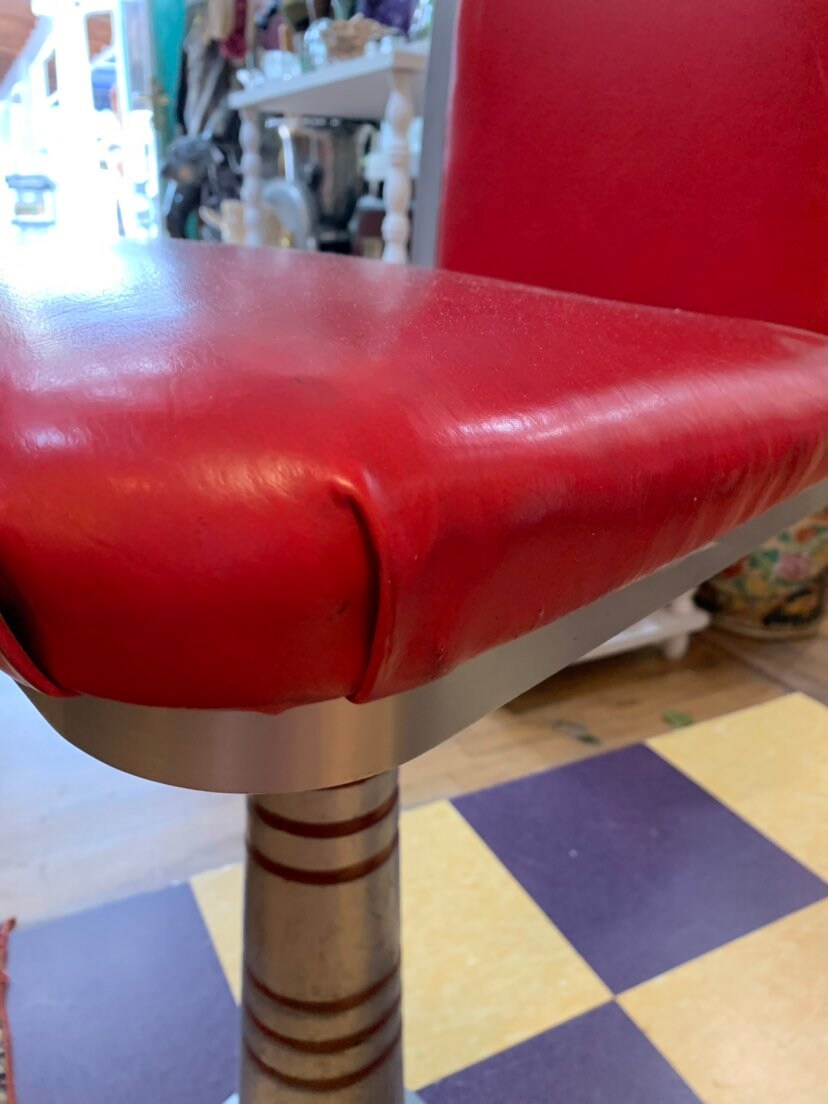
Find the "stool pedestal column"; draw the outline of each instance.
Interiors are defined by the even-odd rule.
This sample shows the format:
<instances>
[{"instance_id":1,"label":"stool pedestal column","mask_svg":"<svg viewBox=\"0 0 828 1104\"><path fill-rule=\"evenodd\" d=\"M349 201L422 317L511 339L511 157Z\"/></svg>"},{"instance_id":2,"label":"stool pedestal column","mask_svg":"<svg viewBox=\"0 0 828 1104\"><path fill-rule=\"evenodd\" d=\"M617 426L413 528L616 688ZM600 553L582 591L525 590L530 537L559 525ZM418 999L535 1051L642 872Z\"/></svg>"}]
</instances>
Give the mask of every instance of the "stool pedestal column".
<instances>
[{"instance_id":1,"label":"stool pedestal column","mask_svg":"<svg viewBox=\"0 0 828 1104\"><path fill-rule=\"evenodd\" d=\"M401 1045L400 935L397 771L393 771L359 783L310 793L250 798L245 909L242 1066L239 1104L404 1104Z\"/></svg>"}]
</instances>

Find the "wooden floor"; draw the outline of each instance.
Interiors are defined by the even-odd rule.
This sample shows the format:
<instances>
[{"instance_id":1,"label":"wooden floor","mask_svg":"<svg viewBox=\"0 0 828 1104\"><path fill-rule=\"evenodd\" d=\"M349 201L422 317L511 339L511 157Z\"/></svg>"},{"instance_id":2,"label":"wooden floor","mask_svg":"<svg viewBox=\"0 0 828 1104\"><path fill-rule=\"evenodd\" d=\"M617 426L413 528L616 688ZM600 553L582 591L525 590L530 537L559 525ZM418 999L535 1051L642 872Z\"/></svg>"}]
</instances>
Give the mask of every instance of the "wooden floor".
<instances>
[{"instance_id":1,"label":"wooden floor","mask_svg":"<svg viewBox=\"0 0 828 1104\"><path fill-rule=\"evenodd\" d=\"M242 798L181 791L131 778L89 759L51 732L8 680L0 680L0 918L15 914L23 925L166 884L241 859L244 814ZM768 700L791 690L801 690L828 704L828 633L810 641L786 644L756 643L709 631L696 638L686 659L673 665L653 649L569 669L402 769L404 801L413 804L472 790L633 743L669 729L672 725L702 720Z\"/></svg>"}]
</instances>

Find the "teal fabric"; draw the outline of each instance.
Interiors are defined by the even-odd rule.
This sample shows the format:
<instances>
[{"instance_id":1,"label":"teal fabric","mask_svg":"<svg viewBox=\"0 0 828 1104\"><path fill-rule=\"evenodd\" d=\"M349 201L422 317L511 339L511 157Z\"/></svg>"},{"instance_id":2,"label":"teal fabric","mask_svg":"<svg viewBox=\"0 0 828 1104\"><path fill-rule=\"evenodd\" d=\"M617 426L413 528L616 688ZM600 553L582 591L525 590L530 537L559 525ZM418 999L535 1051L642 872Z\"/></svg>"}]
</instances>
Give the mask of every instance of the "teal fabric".
<instances>
[{"instance_id":1,"label":"teal fabric","mask_svg":"<svg viewBox=\"0 0 828 1104\"><path fill-rule=\"evenodd\" d=\"M185 0L151 0L150 7L155 56L155 72L160 92L167 97L165 133L159 134L162 149L173 135L175 130L175 110L185 26Z\"/></svg>"}]
</instances>

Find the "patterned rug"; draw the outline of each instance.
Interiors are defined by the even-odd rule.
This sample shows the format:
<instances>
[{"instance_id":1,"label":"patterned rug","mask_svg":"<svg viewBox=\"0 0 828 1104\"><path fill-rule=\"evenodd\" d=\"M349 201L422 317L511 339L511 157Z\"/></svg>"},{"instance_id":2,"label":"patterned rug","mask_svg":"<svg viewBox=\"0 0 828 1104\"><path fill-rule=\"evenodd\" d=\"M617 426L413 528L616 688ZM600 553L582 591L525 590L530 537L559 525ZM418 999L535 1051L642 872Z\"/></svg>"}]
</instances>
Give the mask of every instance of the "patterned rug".
<instances>
[{"instance_id":1,"label":"patterned rug","mask_svg":"<svg viewBox=\"0 0 828 1104\"><path fill-rule=\"evenodd\" d=\"M403 817L406 1082L422 1104L814 1104L824 1104L828 985L828 709L801 695L793 696L477 794L414 809ZM11 943L9 1014L14 1034L18 1104L222 1104L233 1092L238 1050L241 870L233 868L202 875L184 884L15 933Z\"/></svg>"},{"instance_id":2,"label":"patterned rug","mask_svg":"<svg viewBox=\"0 0 828 1104\"><path fill-rule=\"evenodd\" d=\"M10 1036L6 1006L6 994L8 986L8 979L6 971L9 939L14 926L11 920L0 924L0 1104L15 1104Z\"/></svg>"}]
</instances>

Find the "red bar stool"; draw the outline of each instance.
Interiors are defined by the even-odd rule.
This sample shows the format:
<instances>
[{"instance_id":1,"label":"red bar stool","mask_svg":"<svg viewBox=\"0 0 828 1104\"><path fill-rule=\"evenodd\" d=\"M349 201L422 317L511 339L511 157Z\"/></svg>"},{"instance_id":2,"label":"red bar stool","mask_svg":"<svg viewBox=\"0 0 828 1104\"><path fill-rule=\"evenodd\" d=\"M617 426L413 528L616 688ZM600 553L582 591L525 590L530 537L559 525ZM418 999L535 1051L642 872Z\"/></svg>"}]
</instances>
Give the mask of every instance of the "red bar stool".
<instances>
[{"instance_id":1,"label":"red bar stool","mask_svg":"<svg viewBox=\"0 0 828 1104\"><path fill-rule=\"evenodd\" d=\"M495 5L470 1L441 8L432 68L416 256L438 270L390 268L349 259L171 243L69 257L44 249L0 258L3 347L0 356L0 661L59 732L89 753L132 773L178 785L255 794L249 805L242 1104L402 1104L396 768L706 578L828 498L828 115L818 61L828 44L828 9L809 0L741 6L579 5L530 0L520 10L527 27L495 31ZM423 214L439 197L439 221Z\"/></svg>"}]
</instances>

